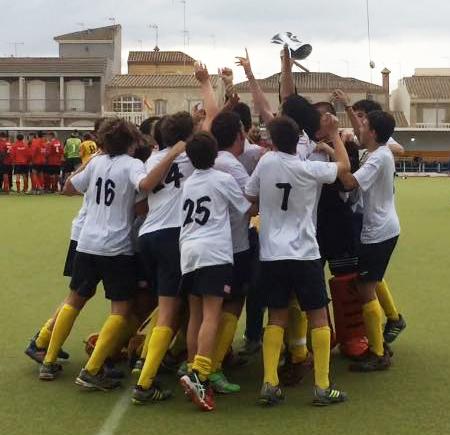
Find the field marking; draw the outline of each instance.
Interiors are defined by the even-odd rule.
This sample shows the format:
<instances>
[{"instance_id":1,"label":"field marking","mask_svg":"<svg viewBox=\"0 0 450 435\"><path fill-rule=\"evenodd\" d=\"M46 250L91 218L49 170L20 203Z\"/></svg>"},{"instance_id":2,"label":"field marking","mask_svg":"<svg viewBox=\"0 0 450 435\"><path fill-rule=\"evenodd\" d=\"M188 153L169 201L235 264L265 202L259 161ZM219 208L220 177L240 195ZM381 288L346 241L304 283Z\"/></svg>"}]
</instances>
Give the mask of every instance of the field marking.
<instances>
[{"instance_id":1,"label":"field marking","mask_svg":"<svg viewBox=\"0 0 450 435\"><path fill-rule=\"evenodd\" d=\"M130 405L131 401L129 391L125 391L122 395L118 400L108 416L105 421L103 425L96 435L113 435L117 429L124 415L128 409Z\"/></svg>"}]
</instances>

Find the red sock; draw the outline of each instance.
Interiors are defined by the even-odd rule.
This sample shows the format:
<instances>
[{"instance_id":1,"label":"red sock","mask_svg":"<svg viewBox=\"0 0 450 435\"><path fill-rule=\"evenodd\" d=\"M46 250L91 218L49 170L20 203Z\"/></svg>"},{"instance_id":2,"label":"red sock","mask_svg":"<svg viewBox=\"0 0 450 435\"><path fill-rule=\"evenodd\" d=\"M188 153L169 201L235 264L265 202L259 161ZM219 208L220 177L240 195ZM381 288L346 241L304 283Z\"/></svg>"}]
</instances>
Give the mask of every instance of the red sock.
<instances>
[{"instance_id":1,"label":"red sock","mask_svg":"<svg viewBox=\"0 0 450 435\"><path fill-rule=\"evenodd\" d=\"M32 191L37 190L37 174L33 172L31 174L31 179Z\"/></svg>"},{"instance_id":2,"label":"red sock","mask_svg":"<svg viewBox=\"0 0 450 435\"><path fill-rule=\"evenodd\" d=\"M16 176L16 189L19 194L20 191L20 178L17 174Z\"/></svg>"},{"instance_id":3,"label":"red sock","mask_svg":"<svg viewBox=\"0 0 450 435\"><path fill-rule=\"evenodd\" d=\"M28 192L28 175L24 175L23 177L24 181L24 185L23 190L24 192Z\"/></svg>"},{"instance_id":4,"label":"red sock","mask_svg":"<svg viewBox=\"0 0 450 435\"><path fill-rule=\"evenodd\" d=\"M3 188L4 192L9 193L10 189L9 181L9 177L8 174L4 174L3 177Z\"/></svg>"},{"instance_id":5,"label":"red sock","mask_svg":"<svg viewBox=\"0 0 450 435\"><path fill-rule=\"evenodd\" d=\"M44 189L44 174L42 173L41 172L38 176L39 189Z\"/></svg>"}]
</instances>

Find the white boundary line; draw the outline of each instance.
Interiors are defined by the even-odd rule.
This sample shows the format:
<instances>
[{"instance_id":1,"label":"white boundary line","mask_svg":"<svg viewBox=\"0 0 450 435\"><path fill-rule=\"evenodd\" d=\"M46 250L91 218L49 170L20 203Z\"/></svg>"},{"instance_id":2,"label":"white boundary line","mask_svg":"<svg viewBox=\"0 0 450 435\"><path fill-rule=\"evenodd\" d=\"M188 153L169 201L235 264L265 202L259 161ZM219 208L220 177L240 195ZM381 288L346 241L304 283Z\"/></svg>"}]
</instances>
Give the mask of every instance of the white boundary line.
<instances>
[{"instance_id":1,"label":"white boundary line","mask_svg":"<svg viewBox=\"0 0 450 435\"><path fill-rule=\"evenodd\" d=\"M128 389L127 389L118 400L108 416L100 429L95 435L113 435L117 429L124 415L128 409L130 405L131 401L130 393Z\"/></svg>"}]
</instances>

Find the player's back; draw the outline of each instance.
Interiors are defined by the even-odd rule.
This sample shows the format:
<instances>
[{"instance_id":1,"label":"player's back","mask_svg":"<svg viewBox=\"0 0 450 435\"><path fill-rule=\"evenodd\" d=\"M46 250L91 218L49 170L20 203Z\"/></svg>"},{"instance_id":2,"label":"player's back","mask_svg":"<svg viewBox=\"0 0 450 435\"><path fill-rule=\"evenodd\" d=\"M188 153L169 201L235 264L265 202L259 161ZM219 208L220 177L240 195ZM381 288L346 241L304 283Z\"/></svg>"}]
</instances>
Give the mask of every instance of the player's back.
<instances>
[{"instance_id":1,"label":"player's back","mask_svg":"<svg viewBox=\"0 0 450 435\"><path fill-rule=\"evenodd\" d=\"M123 155L112 157L108 155L102 155L94 158L86 167L80 185L74 185L76 189L85 193L87 207L86 218L81 232L77 250L97 255L115 255L124 254L129 255L133 253L130 234L133 222L137 183L145 174L142 162L127 155Z\"/></svg>"},{"instance_id":2,"label":"player's back","mask_svg":"<svg viewBox=\"0 0 450 435\"><path fill-rule=\"evenodd\" d=\"M234 207L239 213L244 214L250 206L244 197L241 189L232 176L226 173L211 168L204 170L196 170L183 187L182 199L183 221L180 237L182 272L186 273L201 267L212 265L232 263L232 256L233 252L232 245L230 219L230 208Z\"/></svg>"},{"instance_id":3,"label":"player's back","mask_svg":"<svg viewBox=\"0 0 450 435\"><path fill-rule=\"evenodd\" d=\"M148 213L145 221L140 228L139 235L145 234L162 229L181 227L181 198L183 185L193 172L194 168L184 152L175 159L170 168L166 177L153 191L148 194ZM147 161L145 165L148 174L163 160L170 148L167 148L160 151L154 152Z\"/></svg>"},{"instance_id":4,"label":"player's back","mask_svg":"<svg viewBox=\"0 0 450 435\"><path fill-rule=\"evenodd\" d=\"M329 163L306 161L301 161L297 155L292 155L281 152L269 152L261 159L249 184L250 188L246 191L251 195L251 185L255 183L255 179L259 179L261 259L273 260L294 259L305 260L319 258L318 248L315 234L316 206L320 184L333 182L336 178L337 168L335 164Z\"/></svg>"}]
</instances>

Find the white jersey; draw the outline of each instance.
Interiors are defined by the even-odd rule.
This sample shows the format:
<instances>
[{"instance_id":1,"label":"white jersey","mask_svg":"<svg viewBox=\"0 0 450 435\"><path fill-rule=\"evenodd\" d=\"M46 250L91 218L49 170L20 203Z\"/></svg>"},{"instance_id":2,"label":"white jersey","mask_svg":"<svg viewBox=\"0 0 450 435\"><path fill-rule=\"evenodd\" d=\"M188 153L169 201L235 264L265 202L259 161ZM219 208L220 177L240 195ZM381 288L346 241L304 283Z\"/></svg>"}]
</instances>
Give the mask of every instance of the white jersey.
<instances>
[{"instance_id":1,"label":"white jersey","mask_svg":"<svg viewBox=\"0 0 450 435\"><path fill-rule=\"evenodd\" d=\"M78 240L77 251L97 255L107 256L132 255L133 251L131 236L132 226L134 219L134 209L136 194L139 188L139 184L146 176L145 168L142 162L127 155L123 155L112 157L108 155L101 155L92 160L83 171L73 177L71 181L76 190L85 194L87 205L87 212L85 221Z\"/></svg>"},{"instance_id":2,"label":"white jersey","mask_svg":"<svg viewBox=\"0 0 450 435\"><path fill-rule=\"evenodd\" d=\"M164 181L151 192L148 195L148 212L147 217L140 229L139 236L159 230L170 228L176 228L181 226L181 201L182 187L186 180L190 177L194 170L193 166L185 153L183 153L174 160L168 173ZM148 174L163 160L169 151L169 147L153 153L147 161L145 166Z\"/></svg>"},{"instance_id":3,"label":"white jersey","mask_svg":"<svg viewBox=\"0 0 450 435\"><path fill-rule=\"evenodd\" d=\"M264 152L264 148L260 146L255 144L251 144L246 138L245 140L243 153L237 158L244 167L248 174L251 175L256 167L257 164Z\"/></svg>"},{"instance_id":4,"label":"white jersey","mask_svg":"<svg viewBox=\"0 0 450 435\"><path fill-rule=\"evenodd\" d=\"M400 226L398 217L396 212L394 198L394 187L395 165L393 156L388 146L379 146L376 150L370 153L366 161L359 170L354 173L354 176L358 182L362 193L363 205L363 226L361 236L361 242L365 244L379 243L399 235L400 233Z\"/></svg>"},{"instance_id":5,"label":"white jersey","mask_svg":"<svg viewBox=\"0 0 450 435\"><path fill-rule=\"evenodd\" d=\"M300 156L300 160L304 161L308 160L311 155L315 150L316 146L315 142L310 139L306 132L303 132L303 133L299 138L297 146L297 154L299 158Z\"/></svg>"},{"instance_id":6,"label":"white jersey","mask_svg":"<svg viewBox=\"0 0 450 435\"><path fill-rule=\"evenodd\" d=\"M245 187L249 179L249 175L243 166L234 155L227 151L219 151L218 156L215 162L214 169L230 174L236 181L243 193L245 191ZM234 254L248 250L250 248L248 236L249 222L249 216L238 213L233 207L230 211L230 219Z\"/></svg>"},{"instance_id":7,"label":"white jersey","mask_svg":"<svg viewBox=\"0 0 450 435\"><path fill-rule=\"evenodd\" d=\"M272 151L267 153L260 161L246 188L246 195L253 197L259 197L260 211L260 260L265 261L288 260L313 260L321 258L316 238L315 216L317 205L318 185L334 183L337 176L337 165L333 163L302 161L295 155Z\"/></svg>"},{"instance_id":8,"label":"white jersey","mask_svg":"<svg viewBox=\"0 0 450 435\"><path fill-rule=\"evenodd\" d=\"M82 206L72 222L71 229L71 234L70 239L74 241L78 242L80 234L84 224L87 213L87 207L86 198L84 195Z\"/></svg>"},{"instance_id":9,"label":"white jersey","mask_svg":"<svg viewBox=\"0 0 450 435\"><path fill-rule=\"evenodd\" d=\"M230 208L235 208L237 213L244 214L249 210L250 204L246 199L234 178L230 175L214 169L196 170L183 186L182 202L183 206L183 223L180 235L181 269L183 274L208 266L227 264L233 264L233 252L230 221Z\"/></svg>"}]
</instances>

